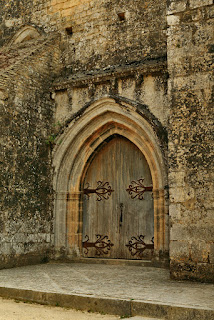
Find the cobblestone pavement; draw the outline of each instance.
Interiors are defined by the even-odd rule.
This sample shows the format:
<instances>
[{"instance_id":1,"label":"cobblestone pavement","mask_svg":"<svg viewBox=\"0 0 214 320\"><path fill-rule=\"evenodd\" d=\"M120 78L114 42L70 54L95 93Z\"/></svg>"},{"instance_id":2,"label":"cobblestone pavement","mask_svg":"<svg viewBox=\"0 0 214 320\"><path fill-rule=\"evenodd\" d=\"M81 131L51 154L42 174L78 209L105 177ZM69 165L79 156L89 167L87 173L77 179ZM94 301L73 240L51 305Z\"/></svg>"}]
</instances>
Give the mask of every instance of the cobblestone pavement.
<instances>
[{"instance_id":1,"label":"cobblestone pavement","mask_svg":"<svg viewBox=\"0 0 214 320\"><path fill-rule=\"evenodd\" d=\"M122 299L128 299L187 307L196 307L210 309L214 310L214 285L190 282L173 281L169 279L169 271L165 269L147 267L110 265L75 263L50 263L46 264L0 270L0 287L5 287L38 291L81 295L95 297L104 297Z\"/></svg>"}]
</instances>

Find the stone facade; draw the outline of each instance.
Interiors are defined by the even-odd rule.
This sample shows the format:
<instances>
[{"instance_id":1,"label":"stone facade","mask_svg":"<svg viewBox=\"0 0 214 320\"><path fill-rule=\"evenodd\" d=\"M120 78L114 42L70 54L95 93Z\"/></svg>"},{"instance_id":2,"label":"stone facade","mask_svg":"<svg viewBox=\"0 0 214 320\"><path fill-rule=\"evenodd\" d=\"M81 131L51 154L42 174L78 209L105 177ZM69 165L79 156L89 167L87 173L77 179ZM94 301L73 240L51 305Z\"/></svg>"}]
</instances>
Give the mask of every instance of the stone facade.
<instances>
[{"instance_id":1,"label":"stone facade","mask_svg":"<svg viewBox=\"0 0 214 320\"><path fill-rule=\"evenodd\" d=\"M107 135L104 127L115 121L115 133L122 132L122 125L133 141L144 149L151 161L151 170L154 177L155 225L155 260L159 262L170 258L171 277L182 279L190 279L202 281L214 281L214 262L212 166L213 153L212 149L213 63L213 18L214 6L212 0L153 0L149 1L143 0L51 0L47 1L35 0L0 2L0 80L1 162L0 179L1 183L0 250L0 267L43 261L52 258L81 254L81 193L80 186L82 173L75 162L77 149L82 155L77 165L84 167L83 155L86 163L89 158L88 149L95 150L97 131L101 136ZM108 119L104 125L104 113ZM88 146L83 144L90 139Z\"/></svg>"},{"instance_id":2,"label":"stone facade","mask_svg":"<svg viewBox=\"0 0 214 320\"><path fill-rule=\"evenodd\" d=\"M18 46L4 50L2 54L2 64L4 71L0 73L0 92L1 98L0 102L1 160L1 256L0 266L16 265L18 259L20 264L26 260L39 261L46 258L50 249L51 238L53 233L52 216L52 188L48 180L52 177L50 151L47 147L46 139L49 135L53 114L53 108L49 88L54 76L54 66L58 59L59 53L53 45L53 40L41 39L36 43L28 43L22 47ZM55 43L59 40L54 38ZM26 259L25 253L29 254Z\"/></svg>"},{"instance_id":3,"label":"stone facade","mask_svg":"<svg viewBox=\"0 0 214 320\"><path fill-rule=\"evenodd\" d=\"M213 280L213 180L213 88L213 18L214 10L213 1L170 1L168 8L168 61L170 106L169 129L169 174L170 196L170 216L171 220L170 243L171 271L172 276L190 279L208 279Z\"/></svg>"}]
</instances>

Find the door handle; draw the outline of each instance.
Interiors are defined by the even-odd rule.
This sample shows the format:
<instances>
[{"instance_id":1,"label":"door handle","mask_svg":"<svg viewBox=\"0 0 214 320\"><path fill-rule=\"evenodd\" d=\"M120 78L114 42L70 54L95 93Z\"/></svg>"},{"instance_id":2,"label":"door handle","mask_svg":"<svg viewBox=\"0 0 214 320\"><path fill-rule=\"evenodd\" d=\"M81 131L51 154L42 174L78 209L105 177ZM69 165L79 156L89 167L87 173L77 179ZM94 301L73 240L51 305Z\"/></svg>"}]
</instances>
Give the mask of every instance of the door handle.
<instances>
[{"instance_id":1,"label":"door handle","mask_svg":"<svg viewBox=\"0 0 214 320\"><path fill-rule=\"evenodd\" d=\"M123 203L120 203L120 228L122 226L123 218Z\"/></svg>"}]
</instances>

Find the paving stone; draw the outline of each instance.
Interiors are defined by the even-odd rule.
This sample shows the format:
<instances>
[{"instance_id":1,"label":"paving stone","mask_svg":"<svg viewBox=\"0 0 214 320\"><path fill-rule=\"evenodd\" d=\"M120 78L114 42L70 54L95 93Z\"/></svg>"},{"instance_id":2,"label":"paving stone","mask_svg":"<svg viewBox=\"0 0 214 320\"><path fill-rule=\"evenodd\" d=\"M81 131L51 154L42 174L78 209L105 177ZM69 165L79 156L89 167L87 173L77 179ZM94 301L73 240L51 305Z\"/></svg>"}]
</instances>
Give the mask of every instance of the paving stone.
<instances>
[{"instance_id":1,"label":"paving stone","mask_svg":"<svg viewBox=\"0 0 214 320\"><path fill-rule=\"evenodd\" d=\"M186 281L171 281L169 275L169 270L165 269L149 267L91 264L79 263L50 263L46 264L0 270L0 287L37 291L42 292L84 296L96 298L119 299L127 300L133 302L134 308L138 309L138 302L145 302L187 308L199 308L203 309L214 310L214 284L194 283Z\"/></svg>"}]
</instances>

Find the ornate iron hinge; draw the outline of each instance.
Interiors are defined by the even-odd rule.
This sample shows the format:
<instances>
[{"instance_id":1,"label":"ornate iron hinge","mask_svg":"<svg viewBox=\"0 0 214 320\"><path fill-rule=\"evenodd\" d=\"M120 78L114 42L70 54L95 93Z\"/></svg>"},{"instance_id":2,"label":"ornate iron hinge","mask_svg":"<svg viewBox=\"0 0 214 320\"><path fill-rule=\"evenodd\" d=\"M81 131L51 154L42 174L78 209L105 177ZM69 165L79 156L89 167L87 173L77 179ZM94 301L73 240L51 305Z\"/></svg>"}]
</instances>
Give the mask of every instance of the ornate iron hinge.
<instances>
[{"instance_id":1,"label":"ornate iron hinge","mask_svg":"<svg viewBox=\"0 0 214 320\"><path fill-rule=\"evenodd\" d=\"M96 242L89 242L89 238L87 234L85 237L87 240L82 243L83 244L83 248L85 249L84 253L87 254L88 254L89 250L87 249L90 248L94 247L96 250L96 255L101 256L99 255L108 254L112 246L114 246L114 245L108 238L108 236L103 236L98 234L96 235L97 239Z\"/></svg>"},{"instance_id":2,"label":"ornate iron hinge","mask_svg":"<svg viewBox=\"0 0 214 320\"><path fill-rule=\"evenodd\" d=\"M87 188L84 188L83 191L88 197L89 199L89 195L95 193L97 196L97 201L106 200L108 200L114 190L112 188L109 184L109 182L105 182L99 181L97 183L98 185L96 189L91 189L89 183L85 184L87 185Z\"/></svg>"},{"instance_id":3,"label":"ornate iron hinge","mask_svg":"<svg viewBox=\"0 0 214 320\"><path fill-rule=\"evenodd\" d=\"M139 200L143 200L144 198L144 193L148 191L152 192L153 188L152 186L147 187L143 185L144 178L143 180L142 178L136 181L132 181L128 188L126 190L131 196L132 199L138 198Z\"/></svg>"},{"instance_id":4,"label":"ornate iron hinge","mask_svg":"<svg viewBox=\"0 0 214 320\"><path fill-rule=\"evenodd\" d=\"M128 248L132 256L139 256L141 259L143 255L143 252L147 249L152 250L153 252L154 248L154 236L151 240L152 243L150 244L146 244L144 241L145 236L141 235L136 237L133 236L129 242L130 243L126 245Z\"/></svg>"}]
</instances>

